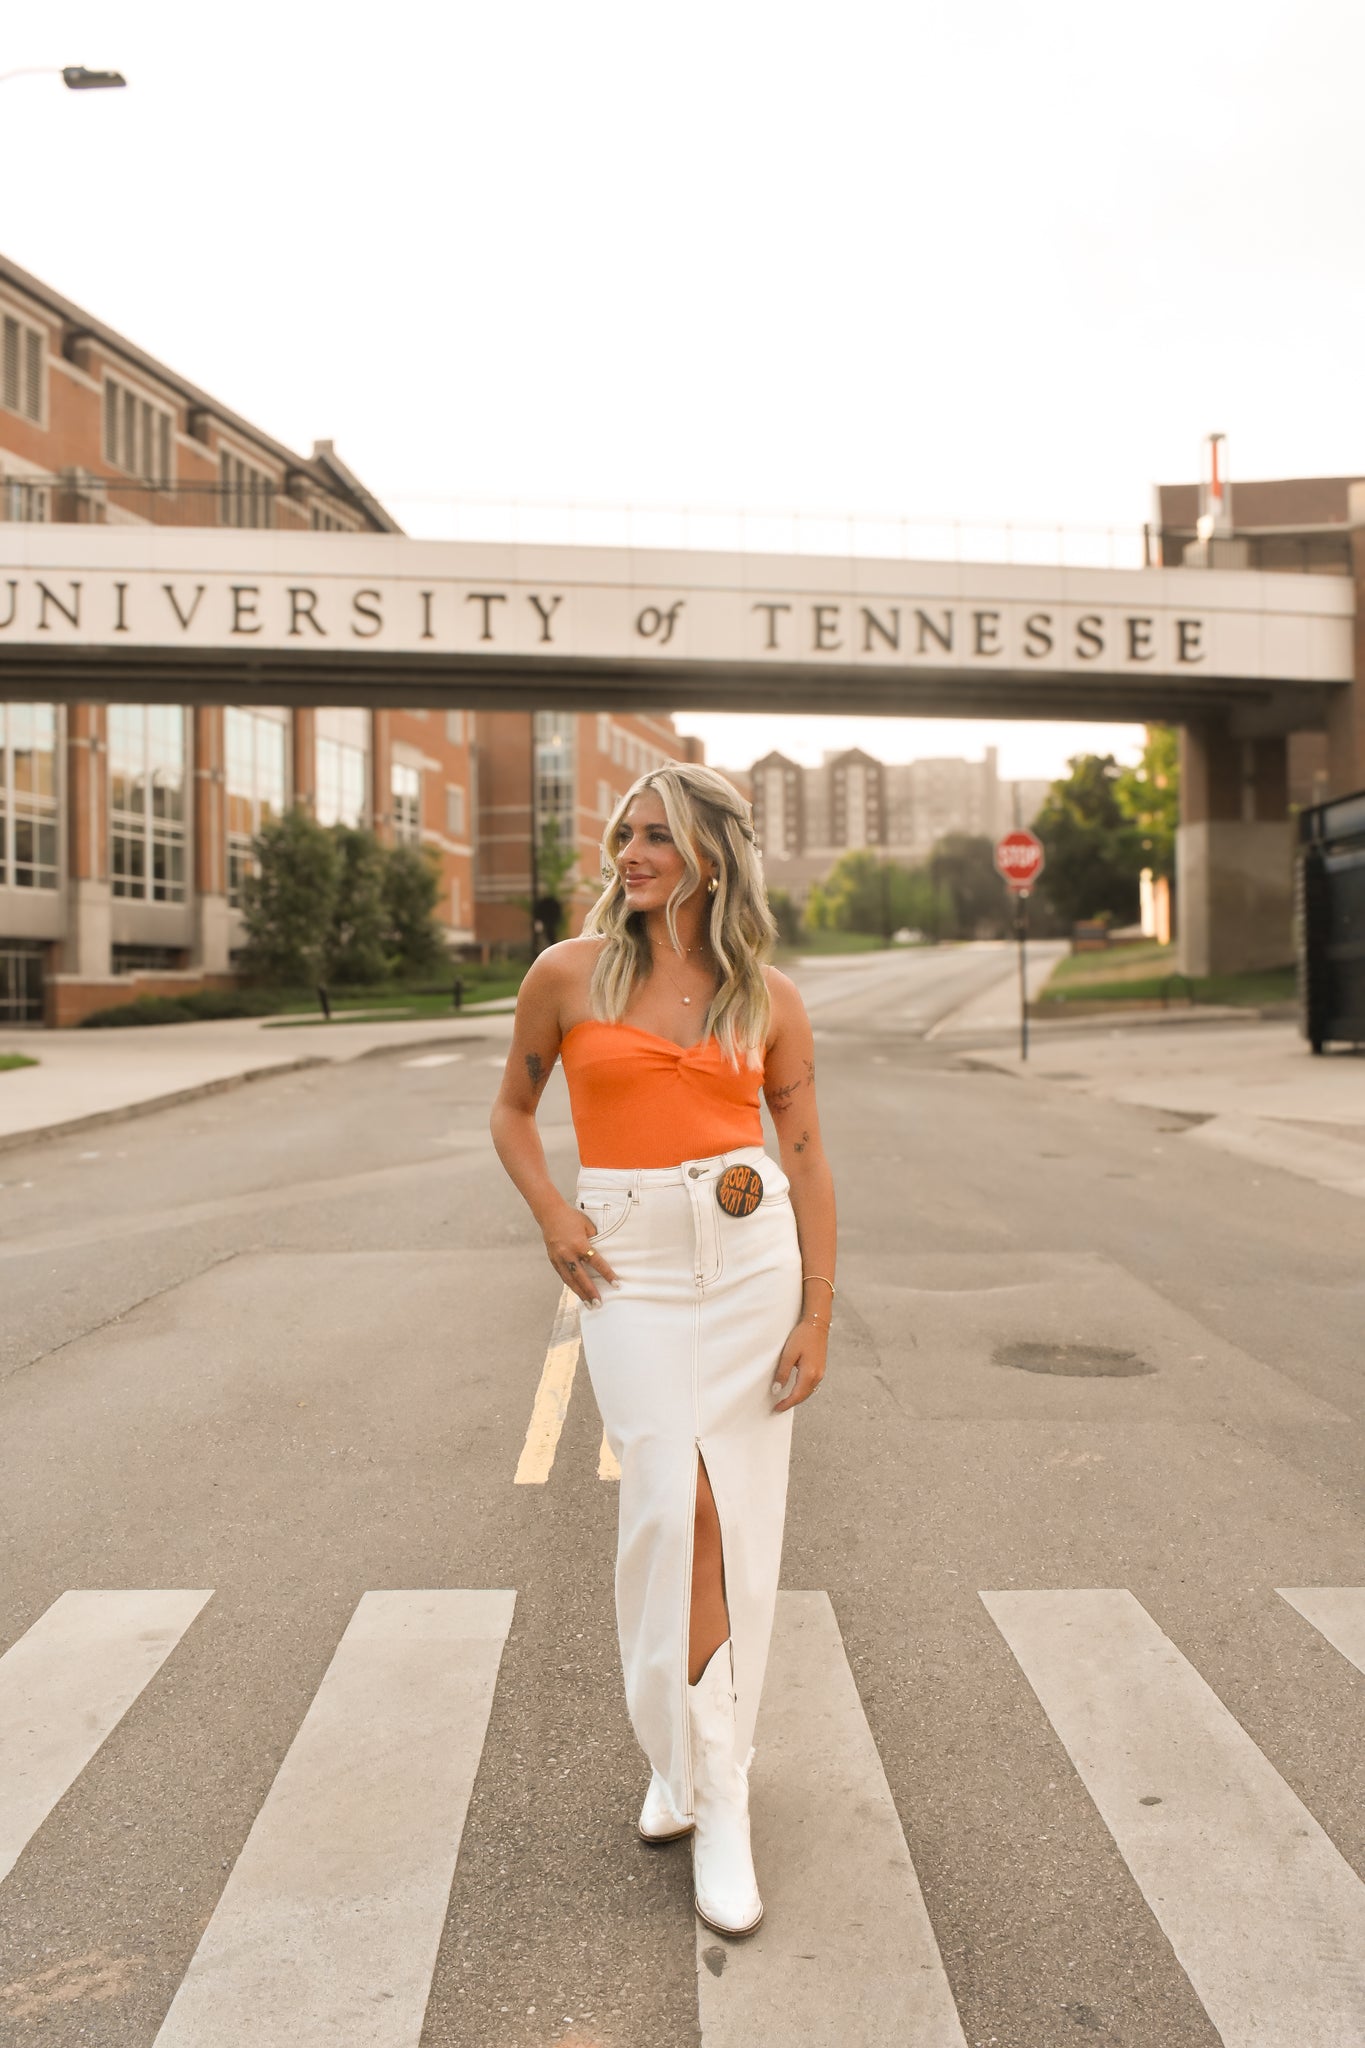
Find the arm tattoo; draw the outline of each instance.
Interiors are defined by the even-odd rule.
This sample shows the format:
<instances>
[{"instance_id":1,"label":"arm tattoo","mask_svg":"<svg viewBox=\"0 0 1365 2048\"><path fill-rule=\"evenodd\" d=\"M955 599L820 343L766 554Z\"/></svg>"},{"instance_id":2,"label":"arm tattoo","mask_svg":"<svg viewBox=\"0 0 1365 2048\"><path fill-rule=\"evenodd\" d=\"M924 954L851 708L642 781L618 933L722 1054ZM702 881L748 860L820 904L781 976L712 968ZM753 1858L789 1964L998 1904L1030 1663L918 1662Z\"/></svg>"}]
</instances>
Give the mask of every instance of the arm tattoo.
<instances>
[{"instance_id":1,"label":"arm tattoo","mask_svg":"<svg viewBox=\"0 0 1365 2048\"><path fill-rule=\"evenodd\" d=\"M797 1080L778 1088L764 1090L770 1111L776 1116L789 1108L797 1090L802 1083Z\"/></svg>"},{"instance_id":2,"label":"arm tattoo","mask_svg":"<svg viewBox=\"0 0 1365 2048\"><path fill-rule=\"evenodd\" d=\"M546 1073L545 1064L537 1052L530 1052L524 1055L524 1064L533 1089L538 1091L543 1084Z\"/></svg>"},{"instance_id":3,"label":"arm tattoo","mask_svg":"<svg viewBox=\"0 0 1365 2048\"><path fill-rule=\"evenodd\" d=\"M794 1151L799 1154L804 1151L810 1140L810 1135L809 1131L803 1131L801 1138L794 1146Z\"/></svg>"}]
</instances>

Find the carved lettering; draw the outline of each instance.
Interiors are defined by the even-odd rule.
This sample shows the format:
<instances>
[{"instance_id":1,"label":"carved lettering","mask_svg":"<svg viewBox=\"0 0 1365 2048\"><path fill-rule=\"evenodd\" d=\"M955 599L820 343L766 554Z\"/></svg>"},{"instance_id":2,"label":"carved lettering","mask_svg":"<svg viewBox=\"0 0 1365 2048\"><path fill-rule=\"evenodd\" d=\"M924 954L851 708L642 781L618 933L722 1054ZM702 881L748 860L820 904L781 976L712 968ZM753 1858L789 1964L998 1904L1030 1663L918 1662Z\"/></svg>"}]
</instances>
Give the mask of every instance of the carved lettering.
<instances>
[{"instance_id":1,"label":"carved lettering","mask_svg":"<svg viewBox=\"0 0 1365 2048\"><path fill-rule=\"evenodd\" d=\"M507 603L506 595L501 593L473 592L467 594L466 602L476 602L482 605L482 626L479 638L485 642L492 641L494 637L491 621L491 610L493 603Z\"/></svg>"},{"instance_id":2,"label":"carved lettering","mask_svg":"<svg viewBox=\"0 0 1365 2048\"><path fill-rule=\"evenodd\" d=\"M974 632L974 653L979 656L994 656L1002 651L999 637L1000 613L994 610L978 610L973 612Z\"/></svg>"},{"instance_id":3,"label":"carved lettering","mask_svg":"<svg viewBox=\"0 0 1365 2048\"><path fill-rule=\"evenodd\" d=\"M432 640L435 636L432 624L431 609L434 593L429 590L424 590L419 593L422 605L422 630L420 636L421 640Z\"/></svg>"},{"instance_id":4,"label":"carved lettering","mask_svg":"<svg viewBox=\"0 0 1365 2048\"><path fill-rule=\"evenodd\" d=\"M1025 622L1024 653L1027 658L1039 659L1051 652L1054 644L1052 632L1052 615L1048 613L1033 613Z\"/></svg>"},{"instance_id":5,"label":"carved lettering","mask_svg":"<svg viewBox=\"0 0 1365 2048\"><path fill-rule=\"evenodd\" d=\"M538 595L528 593L529 601L538 614L541 623L540 644L550 643L552 639L551 620L562 601L562 595L556 595L551 599L548 610Z\"/></svg>"},{"instance_id":6,"label":"carved lettering","mask_svg":"<svg viewBox=\"0 0 1365 2048\"><path fill-rule=\"evenodd\" d=\"M0 623L0 631L13 625L17 615L17 601L18 583L16 579L8 579L8 589L9 595L8 614Z\"/></svg>"},{"instance_id":7,"label":"carved lettering","mask_svg":"<svg viewBox=\"0 0 1365 2048\"><path fill-rule=\"evenodd\" d=\"M916 652L922 654L927 650L927 636L931 636L944 652L952 652L954 617L950 610L945 609L941 628L924 610L917 609L915 615L917 630L917 641Z\"/></svg>"},{"instance_id":8,"label":"carved lettering","mask_svg":"<svg viewBox=\"0 0 1365 2048\"><path fill-rule=\"evenodd\" d=\"M383 621L380 609L380 591L367 588L353 594L352 607L356 616L352 621L351 629L354 636L367 639L375 636L382 628ZM370 622L365 626L361 626L360 620Z\"/></svg>"},{"instance_id":9,"label":"carved lettering","mask_svg":"<svg viewBox=\"0 0 1365 2048\"><path fill-rule=\"evenodd\" d=\"M834 604L816 604L812 606L813 622L813 651L831 651L839 649L843 643L838 637L840 607Z\"/></svg>"},{"instance_id":10,"label":"carved lettering","mask_svg":"<svg viewBox=\"0 0 1365 2048\"><path fill-rule=\"evenodd\" d=\"M759 601L750 607L754 612L766 612L768 616L768 625L765 651L774 651L778 649L777 630L777 613L791 612L791 603Z\"/></svg>"},{"instance_id":11,"label":"carved lettering","mask_svg":"<svg viewBox=\"0 0 1365 2048\"><path fill-rule=\"evenodd\" d=\"M300 636L302 622L306 622L319 637L326 637L326 631L316 616L317 592L311 588L290 586L288 592L290 603L290 623L287 634L292 637Z\"/></svg>"},{"instance_id":12,"label":"carved lettering","mask_svg":"<svg viewBox=\"0 0 1365 2048\"><path fill-rule=\"evenodd\" d=\"M1098 615L1088 614L1078 619L1076 629L1076 654L1079 659L1090 660L1098 658L1104 652L1103 621Z\"/></svg>"},{"instance_id":13,"label":"carved lettering","mask_svg":"<svg viewBox=\"0 0 1365 2048\"><path fill-rule=\"evenodd\" d=\"M892 624L888 627L869 607L861 607L864 633L863 651L872 652L872 637L875 632L892 650L898 650L900 645L900 608L892 607L890 614Z\"/></svg>"},{"instance_id":14,"label":"carved lettering","mask_svg":"<svg viewBox=\"0 0 1365 2048\"><path fill-rule=\"evenodd\" d=\"M69 585L72 595L70 608L52 592L46 583L40 580L37 585L40 601L40 612L37 630L51 630L46 611L50 603L74 628L79 626L80 594L82 586L79 582L72 580Z\"/></svg>"},{"instance_id":15,"label":"carved lettering","mask_svg":"<svg viewBox=\"0 0 1365 2048\"><path fill-rule=\"evenodd\" d=\"M259 597L259 585L234 585L230 587L233 602L230 632L234 635L251 635L263 630L256 611L256 601Z\"/></svg>"},{"instance_id":16,"label":"carved lettering","mask_svg":"<svg viewBox=\"0 0 1365 2048\"><path fill-rule=\"evenodd\" d=\"M181 629L187 631L191 626L206 586L202 583L197 585L188 613L182 612L174 584L167 583L162 586Z\"/></svg>"},{"instance_id":17,"label":"carved lettering","mask_svg":"<svg viewBox=\"0 0 1365 2048\"><path fill-rule=\"evenodd\" d=\"M1198 663L1205 658L1205 651L1202 645L1203 620L1182 618L1177 620L1177 661L1182 664Z\"/></svg>"},{"instance_id":18,"label":"carved lettering","mask_svg":"<svg viewBox=\"0 0 1365 2048\"><path fill-rule=\"evenodd\" d=\"M126 619L126 595L128 587L127 582L119 581L115 583L116 605L114 631L120 633L130 631Z\"/></svg>"},{"instance_id":19,"label":"carved lettering","mask_svg":"<svg viewBox=\"0 0 1365 2048\"><path fill-rule=\"evenodd\" d=\"M1126 621L1129 659L1135 661L1147 661L1155 658L1155 649L1152 643L1153 623L1151 617L1129 616Z\"/></svg>"}]
</instances>

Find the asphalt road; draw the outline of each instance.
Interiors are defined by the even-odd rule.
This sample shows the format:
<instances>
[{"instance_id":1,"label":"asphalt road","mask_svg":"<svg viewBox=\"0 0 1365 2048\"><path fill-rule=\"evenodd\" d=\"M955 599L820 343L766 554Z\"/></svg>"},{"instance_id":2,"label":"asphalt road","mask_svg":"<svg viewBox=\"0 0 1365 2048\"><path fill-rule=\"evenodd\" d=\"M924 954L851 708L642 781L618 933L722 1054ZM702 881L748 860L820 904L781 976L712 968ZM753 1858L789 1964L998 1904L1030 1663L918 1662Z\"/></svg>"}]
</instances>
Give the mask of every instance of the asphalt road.
<instances>
[{"instance_id":1,"label":"asphalt road","mask_svg":"<svg viewBox=\"0 0 1365 2048\"><path fill-rule=\"evenodd\" d=\"M540 1452L544 1483L514 1484L554 1330L559 1288L485 1138L504 1037L289 1075L0 1159L0 1651L0 1822L0 2041L7 2047L297 2047L602 2048L1123 2045L1127 2048L1365 2048L1365 1512L1365 1268L1358 1206L1309 1183L1184 1143L1180 1119L972 1068L969 1039L925 1034L1009 964L970 949L807 969L843 1243L830 1379L798 1420L777 1660L753 1782L768 1925L745 1947L696 1938L685 1847L651 1852L633 1834L644 1775L621 1704L610 1596L615 1497L584 1372ZM553 1163L570 1185L575 1153L558 1075L542 1112ZM197 1594L159 1606L53 1606L70 1592Z\"/></svg>"}]
</instances>

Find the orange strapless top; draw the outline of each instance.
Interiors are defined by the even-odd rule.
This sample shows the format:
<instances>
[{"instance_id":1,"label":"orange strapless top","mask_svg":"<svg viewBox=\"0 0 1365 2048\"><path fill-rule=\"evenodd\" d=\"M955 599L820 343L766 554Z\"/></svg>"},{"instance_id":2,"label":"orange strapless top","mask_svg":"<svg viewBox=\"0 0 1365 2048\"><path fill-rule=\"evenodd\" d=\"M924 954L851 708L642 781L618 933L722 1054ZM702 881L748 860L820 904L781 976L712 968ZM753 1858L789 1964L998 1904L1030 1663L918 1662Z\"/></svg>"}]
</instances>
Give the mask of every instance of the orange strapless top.
<instances>
[{"instance_id":1,"label":"orange strapless top","mask_svg":"<svg viewBox=\"0 0 1365 2048\"><path fill-rule=\"evenodd\" d=\"M764 1143L759 1107L762 1068L731 1065L713 1037L687 1049L631 1024L586 1020L570 1028L560 1046L581 1162L586 1168L661 1168Z\"/></svg>"}]
</instances>

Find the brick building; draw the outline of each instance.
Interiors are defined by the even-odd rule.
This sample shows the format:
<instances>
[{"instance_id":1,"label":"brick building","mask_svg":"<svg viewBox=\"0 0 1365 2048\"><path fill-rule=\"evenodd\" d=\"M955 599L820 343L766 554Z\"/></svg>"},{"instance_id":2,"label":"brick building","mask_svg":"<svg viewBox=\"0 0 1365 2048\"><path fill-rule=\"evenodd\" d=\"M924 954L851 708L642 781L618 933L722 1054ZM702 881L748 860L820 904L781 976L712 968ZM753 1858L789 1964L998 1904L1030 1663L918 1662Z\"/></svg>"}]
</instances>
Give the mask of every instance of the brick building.
<instances>
[{"instance_id":1,"label":"brick building","mask_svg":"<svg viewBox=\"0 0 1365 2048\"><path fill-rule=\"evenodd\" d=\"M230 975L244 936L239 902L254 833L293 802L327 823L369 823L386 843L420 842L439 858L440 912L453 951L527 943L532 716L415 709L6 703L0 668L0 1022L75 1022L95 1007ZM400 529L325 440L306 457L290 450L14 264L0 257L0 520L211 526L316 533L323 548L339 535ZM597 869L596 846L609 805L642 768L688 748L665 719L616 715L535 715L535 816L559 818L580 854L572 929L577 929Z\"/></svg>"}]
</instances>

